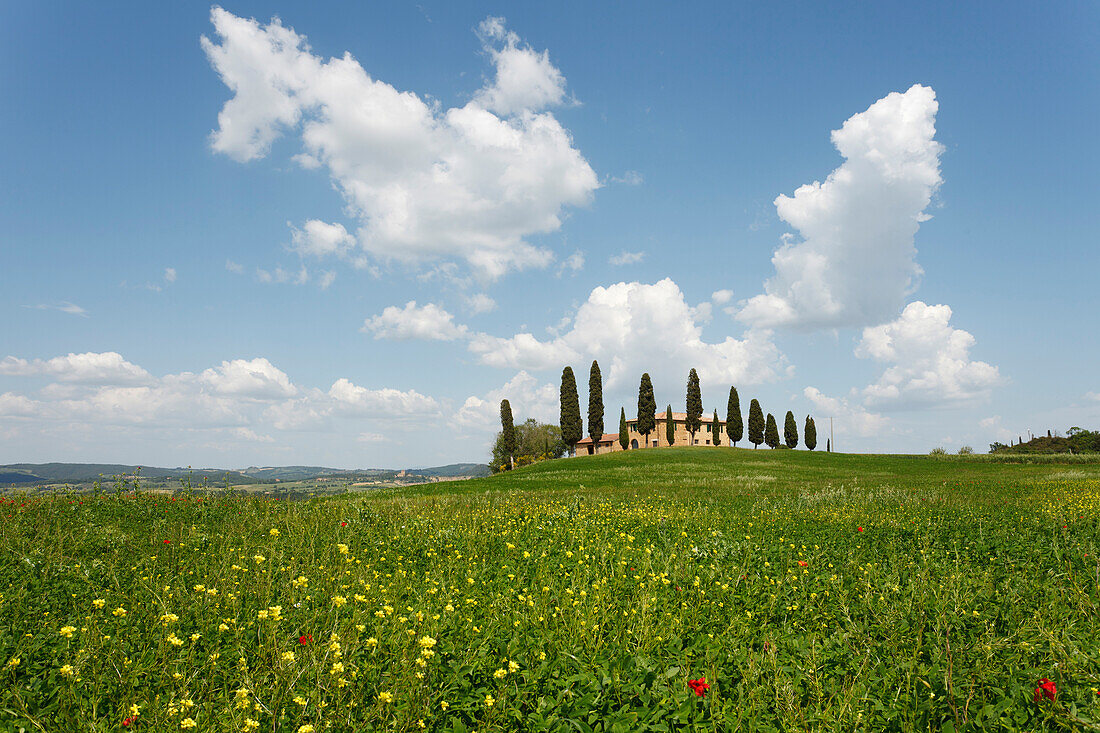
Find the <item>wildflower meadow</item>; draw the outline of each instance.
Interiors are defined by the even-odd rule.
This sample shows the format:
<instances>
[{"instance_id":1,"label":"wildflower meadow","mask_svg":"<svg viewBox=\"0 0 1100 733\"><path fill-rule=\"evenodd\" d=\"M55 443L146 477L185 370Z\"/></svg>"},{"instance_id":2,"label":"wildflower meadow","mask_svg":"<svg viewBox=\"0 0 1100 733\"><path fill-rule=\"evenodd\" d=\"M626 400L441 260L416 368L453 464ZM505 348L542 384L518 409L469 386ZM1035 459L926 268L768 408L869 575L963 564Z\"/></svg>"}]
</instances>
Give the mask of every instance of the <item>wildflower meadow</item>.
<instances>
[{"instance_id":1,"label":"wildflower meadow","mask_svg":"<svg viewBox=\"0 0 1100 733\"><path fill-rule=\"evenodd\" d=\"M672 448L549 461L485 479L294 501L220 491L144 493L125 486L97 493L10 494L0 504L0 731L479 731L1100 730L1100 463L822 454L805 452Z\"/></svg>"}]
</instances>

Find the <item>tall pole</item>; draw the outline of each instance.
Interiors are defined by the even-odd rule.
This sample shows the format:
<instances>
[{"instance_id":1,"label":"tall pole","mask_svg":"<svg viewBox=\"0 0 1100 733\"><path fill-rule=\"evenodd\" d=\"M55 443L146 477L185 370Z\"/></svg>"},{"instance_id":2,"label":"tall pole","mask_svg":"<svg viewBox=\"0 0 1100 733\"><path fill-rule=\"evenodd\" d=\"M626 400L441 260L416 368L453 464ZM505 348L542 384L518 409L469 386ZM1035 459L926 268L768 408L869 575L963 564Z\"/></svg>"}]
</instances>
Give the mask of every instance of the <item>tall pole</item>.
<instances>
[{"instance_id":1,"label":"tall pole","mask_svg":"<svg viewBox=\"0 0 1100 733\"><path fill-rule=\"evenodd\" d=\"M833 437L833 417L830 417L830 447L831 451L835 452L835 441Z\"/></svg>"}]
</instances>

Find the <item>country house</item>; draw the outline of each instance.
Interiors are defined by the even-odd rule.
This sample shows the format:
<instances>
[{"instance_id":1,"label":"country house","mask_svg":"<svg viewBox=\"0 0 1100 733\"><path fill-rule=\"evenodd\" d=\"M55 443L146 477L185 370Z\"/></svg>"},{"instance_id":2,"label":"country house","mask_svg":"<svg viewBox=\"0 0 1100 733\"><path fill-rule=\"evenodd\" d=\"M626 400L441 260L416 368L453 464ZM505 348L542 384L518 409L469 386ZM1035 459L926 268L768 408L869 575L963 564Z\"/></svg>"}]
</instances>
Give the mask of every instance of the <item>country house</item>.
<instances>
[{"instance_id":1,"label":"country house","mask_svg":"<svg viewBox=\"0 0 1100 733\"><path fill-rule=\"evenodd\" d=\"M693 443L686 426L687 413L673 413L674 433L674 445L680 446L693 445L712 445L711 423L714 415L702 415L701 420L701 428L696 432ZM655 413L656 426L653 432L649 434L647 444L646 437L637 432L637 419L628 420L628 449L668 446L665 412ZM588 436L579 441L576 446L576 453L591 455L621 451L618 433L606 433L598 441L594 441ZM729 445L724 421L719 420L720 430L720 438L719 445Z\"/></svg>"}]
</instances>

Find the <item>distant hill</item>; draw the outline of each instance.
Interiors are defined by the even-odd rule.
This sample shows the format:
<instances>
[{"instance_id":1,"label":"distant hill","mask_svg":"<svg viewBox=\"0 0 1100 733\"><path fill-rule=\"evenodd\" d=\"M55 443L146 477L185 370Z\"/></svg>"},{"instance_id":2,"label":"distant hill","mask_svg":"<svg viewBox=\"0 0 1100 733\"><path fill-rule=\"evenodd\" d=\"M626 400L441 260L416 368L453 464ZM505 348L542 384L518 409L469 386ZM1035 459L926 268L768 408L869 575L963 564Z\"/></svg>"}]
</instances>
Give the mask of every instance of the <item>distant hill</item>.
<instances>
[{"instance_id":1,"label":"distant hill","mask_svg":"<svg viewBox=\"0 0 1100 733\"><path fill-rule=\"evenodd\" d=\"M128 477L138 475L148 479L180 479L190 476L192 483L199 484L205 480L209 483L222 483L227 479L234 484L258 483L256 479L233 470L215 469L167 468L117 464L48 463L44 464L10 464L0 466L0 484L45 483L75 484L92 482L96 480L111 480L118 476Z\"/></svg>"},{"instance_id":2,"label":"distant hill","mask_svg":"<svg viewBox=\"0 0 1100 733\"><path fill-rule=\"evenodd\" d=\"M455 477L462 477L466 476L475 477L480 477L489 476L491 472L487 464L463 463L459 463L438 467L419 469L410 469L406 471L406 475L418 475L428 477L438 476Z\"/></svg>"},{"instance_id":3,"label":"distant hill","mask_svg":"<svg viewBox=\"0 0 1100 733\"><path fill-rule=\"evenodd\" d=\"M351 481L364 480L389 480L398 477L400 471L393 469L360 469L352 470L310 466L252 467L240 470L215 469L167 468L118 464L51 463L41 464L16 464L0 465L0 485L45 484L53 483L66 484L90 483L96 480L109 481L118 476L130 477L137 475L150 480L179 480L189 477L196 486L204 481L211 485L221 485L227 480L233 485L298 481L327 477ZM444 466L405 470L405 477L479 477L490 475L486 464L461 463Z\"/></svg>"}]
</instances>

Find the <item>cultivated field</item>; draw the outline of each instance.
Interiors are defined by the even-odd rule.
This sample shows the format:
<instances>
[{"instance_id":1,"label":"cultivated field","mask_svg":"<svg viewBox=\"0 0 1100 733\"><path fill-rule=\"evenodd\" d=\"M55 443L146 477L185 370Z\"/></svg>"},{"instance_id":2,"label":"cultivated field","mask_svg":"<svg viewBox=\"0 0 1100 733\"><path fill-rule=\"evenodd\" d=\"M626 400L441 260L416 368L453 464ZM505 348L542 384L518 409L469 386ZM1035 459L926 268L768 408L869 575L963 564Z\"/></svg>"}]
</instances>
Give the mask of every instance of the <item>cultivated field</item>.
<instances>
[{"instance_id":1,"label":"cultivated field","mask_svg":"<svg viewBox=\"0 0 1100 733\"><path fill-rule=\"evenodd\" d=\"M785 451L673 448L547 462L493 478L296 502L228 494L7 497L0 509L0 730L85 731L177 731L556 730L563 731L720 730L1093 730L1100 718L1100 463L844 455Z\"/></svg>"}]
</instances>

